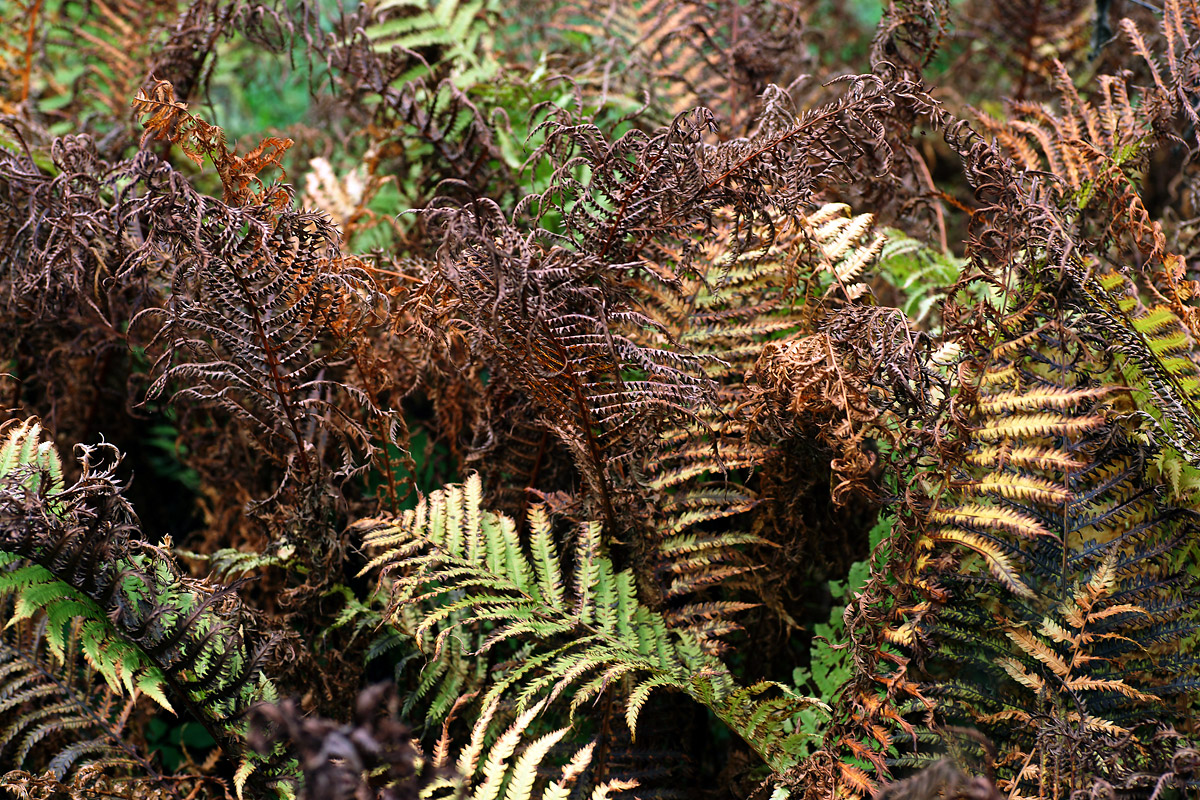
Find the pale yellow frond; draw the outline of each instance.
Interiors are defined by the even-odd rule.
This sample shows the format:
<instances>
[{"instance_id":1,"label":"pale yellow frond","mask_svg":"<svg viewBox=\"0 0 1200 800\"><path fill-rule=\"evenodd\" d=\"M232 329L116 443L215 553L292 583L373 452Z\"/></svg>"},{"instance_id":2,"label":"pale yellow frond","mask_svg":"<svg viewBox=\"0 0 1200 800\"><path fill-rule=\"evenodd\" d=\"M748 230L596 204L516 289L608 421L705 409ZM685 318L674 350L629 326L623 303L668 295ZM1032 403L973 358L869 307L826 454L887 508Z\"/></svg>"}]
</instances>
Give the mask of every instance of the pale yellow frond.
<instances>
[{"instance_id":1,"label":"pale yellow frond","mask_svg":"<svg viewBox=\"0 0 1200 800\"><path fill-rule=\"evenodd\" d=\"M471 796L471 800L496 800L506 777L508 759L512 757L525 731L534 718L539 714L545 704L544 700L537 703L518 716L512 724L497 740L490 750L482 771L484 781ZM477 723L477 729L482 726Z\"/></svg>"},{"instance_id":2,"label":"pale yellow frond","mask_svg":"<svg viewBox=\"0 0 1200 800\"><path fill-rule=\"evenodd\" d=\"M1109 555L1100 565L1087 585L1087 591L1094 597L1107 596L1115 586L1117 575L1115 555Z\"/></svg>"},{"instance_id":3,"label":"pale yellow frond","mask_svg":"<svg viewBox=\"0 0 1200 800\"><path fill-rule=\"evenodd\" d=\"M998 660L998 665L1011 677L1019 683L1036 692L1039 692L1045 688L1045 683L1042 678L1025 670L1019 662L1012 658L1006 657Z\"/></svg>"},{"instance_id":4,"label":"pale yellow frond","mask_svg":"<svg viewBox=\"0 0 1200 800\"><path fill-rule=\"evenodd\" d=\"M1030 445L1014 447L1007 444L983 446L966 457L969 462L980 467L991 468L1006 466L1029 469L1052 470L1063 472L1076 471L1086 466L1084 462L1073 457L1066 450L1050 447L1042 447Z\"/></svg>"},{"instance_id":5,"label":"pale yellow frond","mask_svg":"<svg viewBox=\"0 0 1200 800\"><path fill-rule=\"evenodd\" d=\"M579 750L575 754L564 767L558 782L561 785L566 786L573 782L587 767L590 763L595 746L595 742L591 742Z\"/></svg>"},{"instance_id":6,"label":"pale yellow frond","mask_svg":"<svg viewBox=\"0 0 1200 800\"><path fill-rule=\"evenodd\" d=\"M845 283L857 280L866 266L876 259L885 241L883 236L877 234L867 242L862 243L853 249L838 262L834 272L835 276L840 282Z\"/></svg>"},{"instance_id":7,"label":"pale yellow frond","mask_svg":"<svg viewBox=\"0 0 1200 800\"><path fill-rule=\"evenodd\" d=\"M807 217L808 224L815 229L820 227L831 221L841 220L847 216L851 210L850 206L844 203L829 203L824 205L815 212Z\"/></svg>"},{"instance_id":8,"label":"pale yellow frond","mask_svg":"<svg viewBox=\"0 0 1200 800\"><path fill-rule=\"evenodd\" d=\"M1067 502L1070 498L1070 492L1063 486L1044 479L1032 476L1008 473L992 473L964 488L964 494L973 494L977 495L996 494L1008 499L1048 504L1058 504Z\"/></svg>"},{"instance_id":9,"label":"pale yellow frond","mask_svg":"<svg viewBox=\"0 0 1200 800\"><path fill-rule=\"evenodd\" d=\"M1038 437L1074 436L1084 432L1102 427L1105 421L1099 416L1085 416L1069 417L1053 413L1034 413L996 419L990 419L980 428L973 433L981 441L1016 440Z\"/></svg>"},{"instance_id":10,"label":"pale yellow frond","mask_svg":"<svg viewBox=\"0 0 1200 800\"><path fill-rule=\"evenodd\" d=\"M1010 628L1005 631L1009 638L1020 647L1023 652L1045 665L1053 672L1060 677L1066 679L1070 673L1070 669L1067 663L1054 651L1038 638L1022 628Z\"/></svg>"},{"instance_id":11,"label":"pale yellow frond","mask_svg":"<svg viewBox=\"0 0 1200 800\"><path fill-rule=\"evenodd\" d=\"M636 780L624 780L614 779L595 787L590 796L590 800L609 800L611 792L625 792L636 788L641 784Z\"/></svg>"},{"instance_id":12,"label":"pale yellow frond","mask_svg":"<svg viewBox=\"0 0 1200 800\"><path fill-rule=\"evenodd\" d=\"M1054 386L1039 386L1023 392L1005 392L982 398L979 402L979 412L986 416L992 416L1007 412L1020 411L1030 412L1048 408L1057 409L1065 409L1084 404L1090 400L1104 396L1108 391L1104 388L1076 389Z\"/></svg>"},{"instance_id":13,"label":"pale yellow frond","mask_svg":"<svg viewBox=\"0 0 1200 800\"><path fill-rule=\"evenodd\" d=\"M817 231L817 237L821 244L822 251L826 257L832 261L837 261L844 257L857 242L869 231L874 220L873 214L863 214L841 220L831 221Z\"/></svg>"},{"instance_id":14,"label":"pale yellow frond","mask_svg":"<svg viewBox=\"0 0 1200 800\"><path fill-rule=\"evenodd\" d=\"M1073 633L1062 626L1055 620L1051 617L1045 617L1039 627L1039 632L1048 637L1053 641L1060 643L1077 643L1077 634Z\"/></svg>"},{"instance_id":15,"label":"pale yellow frond","mask_svg":"<svg viewBox=\"0 0 1200 800\"><path fill-rule=\"evenodd\" d=\"M1089 690L1117 692L1124 696L1146 703L1154 703L1158 701L1157 697L1142 692L1130 686L1120 679L1111 679L1091 678L1083 676L1065 681L1065 685L1067 689L1075 691Z\"/></svg>"},{"instance_id":16,"label":"pale yellow frond","mask_svg":"<svg viewBox=\"0 0 1200 800\"><path fill-rule=\"evenodd\" d=\"M473 727L470 741L460 754L456 765L458 773L468 776L474 775L478 765L478 760L483 750L484 742L491 721L499 706L499 700L497 699L488 704L484 709Z\"/></svg>"},{"instance_id":17,"label":"pale yellow frond","mask_svg":"<svg viewBox=\"0 0 1200 800\"><path fill-rule=\"evenodd\" d=\"M999 386L1011 386L1018 382L1018 374L1015 366L1010 364L1003 367L987 370L977 377L981 389Z\"/></svg>"},{"instance_id":18,"label":"pale yellow frond","mask_svg":"<svg viewBox=\"0 0 1200 800\"><path fill-rule=\"evenodd\" d=\"M1020 579L1018 572L1014 569L1009 558L991 542L981 536L953 527L947 527L935 531L929 535L933 540L953 542L963 545L983 557L990 573L1011 591L1022 596L1030 597L1034 594Z\"/></svg>"},{"instance_id":19,"label":"pale yellow frond","mask_svg":"<svg viewBox=\"0 0 1200 800\"><path fill-rule=\"evenodd\" d=\"M970 525L985 529L1000 529L1027 538L1052 535L1050 531L1036 519L1030 516L1009 508L976 504L967 504L956 508L936 510L930 514L930 522L951 525Z\"/></svg>"},{"instance_id":20,"label":"pale yellow frond","mask_svg":"<svg viewBox=\"0 0 1200 800\"><path fill-rule=\"evenodd\" d=\"M505 800L530 800L540 764L552 747L559 742L571 728L567 727L552 732L541 737L529 745L513 767L505 793Z\"/></svg>"}]
</instances>

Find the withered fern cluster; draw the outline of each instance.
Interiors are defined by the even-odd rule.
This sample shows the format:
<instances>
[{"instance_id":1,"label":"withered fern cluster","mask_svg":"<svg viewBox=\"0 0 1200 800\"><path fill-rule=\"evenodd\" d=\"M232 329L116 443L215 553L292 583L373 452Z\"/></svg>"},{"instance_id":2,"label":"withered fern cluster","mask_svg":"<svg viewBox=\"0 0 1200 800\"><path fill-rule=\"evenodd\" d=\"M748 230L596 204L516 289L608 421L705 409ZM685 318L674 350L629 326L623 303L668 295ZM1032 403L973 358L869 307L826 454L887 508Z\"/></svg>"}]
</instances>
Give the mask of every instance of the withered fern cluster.
<instances>
[{"instance_id":1,"label":"withered fern cluster","mask_svg":"<svg viewBox=\"0 0 1200 800\"><path fill-rule=\"evenodd\" d=\"M1173 798L1200 791L1200 311L1200 139L1200 7L1192 0L894 0L881 4L819 0L368 0L14 0L0 7L0 795L22 798L310 798L316 800L659 798Z\"/></svg>"}]
</instances>

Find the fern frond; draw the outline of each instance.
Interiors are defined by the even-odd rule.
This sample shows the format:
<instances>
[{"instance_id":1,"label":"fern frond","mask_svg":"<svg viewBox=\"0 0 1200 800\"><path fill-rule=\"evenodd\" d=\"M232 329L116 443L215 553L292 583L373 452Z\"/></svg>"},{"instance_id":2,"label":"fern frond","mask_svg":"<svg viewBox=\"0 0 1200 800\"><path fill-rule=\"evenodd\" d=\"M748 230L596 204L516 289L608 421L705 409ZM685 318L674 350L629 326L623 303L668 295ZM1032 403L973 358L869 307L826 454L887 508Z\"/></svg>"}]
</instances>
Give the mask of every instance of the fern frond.
<instances>
[{"instance_id":1,"label":"fern frond","mask_svg":"<svg viewBox=\"0 0 1200 800\"><path fill-rule=\"evenodd\" d=\"M412 65L393 82L397 85L430 77L445 63L455 67L450 79L461 88L466 89L493 76L501 67L485 44L495 20L490 18L495 4L486 0L383 0L373 5L373 23L364 30L373 50L383 52L396 51L411 55ZM421 58L419 52L438 53L432 59Z\"/></svg>"},{"instance_id":2,"label":"fern frond","mask_svg":"<svg viewBox=\"0 0 1200 800\"><path fill-rule=\"evenodd\" d=\"M578 532L572 572L562 575L544 510L531 512L538 566L534 566L508 518L481 509L482 485L477 475L464 484L440 489L396 521L364 521L365 545L379 552L366 570L382 567L392 600L387 612L395 624L404 624L406 611L420 607L414 635L437 630L432 656L435 662L462 646L453 643L460 629L486 624L487 634L475 655L481 656L502 646L537 643L516 665L498 673L482 700L489 709L504 696L515 696L517 711L526 715L570 690L574 709L610 685L628 684L627 723L635 731L639 712L654 689L661 688L684 693L706 706L741 735L777 770L789 762L786 726L781 722L816 701L787 694L761 699L756 696L774 688L765 684L739 690L726 667L686 633L669 629L662 616L640 604L631 571L617 571L602 554L599 525L585 523Z\"/></svg>"},{"instance_id":3,"label":"fern frond","mask_svg":"<svg viewBox=\"0 0 1200 800\"><path fill-rule=\"evenodd\" d=\"M971 723L1000 743L1006 780L1013 789L1049 791L1047 780L1070 785L1070 777L1038 775L1018 766L1038 757L1050 765L1065 757L1057 744L1070 736L1075 760L1109 758L1104 737L1138 728L1148 713L1166 713L1164 702L1192 680L1196 665L1166 663L1162 643L1193 635L1197 612L1177 563L1193 524L1147 491L1140 453L1118 425L1128 399L1117 381L1107 387L1090 381L1106 374L1107 355L1036 316L1022 321L982 356L967 455L929 516L923 552L951 546L963 554L955 564L934 572L949 594L946 604L927 618L924 634L938 643L938 657L946 667L934 691L947 718ZM1164 332L1172 327L1160 312L1145 328ZM1046 717L1031 712L1046 707Z\"/></svg>"},{"instance_id":4,"label":"fern frond","mask_svg":"<svg viewBox=\"0 0 1200 800\"><path fill-rule=\"evenodd\" d=\"M143 691L166 705L164 686L169 688L172 702L183 703L234 756L242 752L239 715L258 699L273 699L274 688L259 666L273 642L253 632L254 627L233 594L236 587L216 587L182 577L171 558L154 546L141 541L111 467L103 468L95 462L99 455L116 456L104 449L81 447L83 477L49 497L28 495L28 468L12 467L0 480L0 555L9 566L17 556L31 563L0 571L5 590L16 595L16 620L31 617L37 609L46 608L46 647L65 660L73 646L106 678L112 693ZM265 760L253 756L243 761L246 776L257 768L268 783L290 770L280 752ZM31 447L12 448L13 439L30 434L34 426L27 424L6 434L6 453L24 452L35 462L49 458L45 450Z\"/></svg>"},{"instance_id":5,"label":"fern frond","mask_svg":"<svg viewBox=\"0 0 1200 800\"><path fill-rule=\"evenodd\" d=\"M131 770L152 781L163 778L148 758L126 740L124 727L138 694L132 689L127 696L120 689L93 680L83 652L79 627L74 625L56 647L50 644L49 633L52 628L47 614L21 618L8 615L0 641L0 675L4 676L5 688L0 704L0 759L14 767L43 770L57 781L65 781L83 765L118 776ZM11 600L0 599L0 610L11 610Z\"/></svg>"},{"instance_id":6,"label":"fern frond","mask_svg":"<svg viewBox=\"0 0 1200 800\"><path fill-rule=\"evenodd\" d=\"M164 214L121 265L120 270L149 269L163 284L164 300L131 315L130 325L153 362L147 400L165 397L233 419L282 474L279 489L297 474L310 481L327 466L342 476L362 471L367 458L398 444L399 423L395 414L379 408L361 330L383 322L387 301L359 259L341 253L338 231L324 214L292 210L291 188L276 181L267 183L259 173L277 167L290 140L268 139L241 157L228 148L223 131L192 114L166 81L157 81L134 101L137 111L147 118L147 134L165 137L197 162L212 159L226 191L222 202L202 194L146 150L138 165L120 174L144 185L139 214ZM353 361L361 381L343 381L333 374Z\"/></svg>"},{"instance_id":7,"label":"fern frond","mask_svg":"<svg viewBox=\"0 0 1200 800\"><path fill-rule=\"evenodd\" d=\"M828 204L809 217L808 222L813 229L812 234L821 256L822 267L831 277L832 281L827 293L832 292L835 288L841 291L848 300L857 300L869 291L866 284L858 282L866 267L877 260L886 242L886 237L874 231L874 217L870 213L849 217L850 207L843 204Z\"/></svg>"}]
</instances>

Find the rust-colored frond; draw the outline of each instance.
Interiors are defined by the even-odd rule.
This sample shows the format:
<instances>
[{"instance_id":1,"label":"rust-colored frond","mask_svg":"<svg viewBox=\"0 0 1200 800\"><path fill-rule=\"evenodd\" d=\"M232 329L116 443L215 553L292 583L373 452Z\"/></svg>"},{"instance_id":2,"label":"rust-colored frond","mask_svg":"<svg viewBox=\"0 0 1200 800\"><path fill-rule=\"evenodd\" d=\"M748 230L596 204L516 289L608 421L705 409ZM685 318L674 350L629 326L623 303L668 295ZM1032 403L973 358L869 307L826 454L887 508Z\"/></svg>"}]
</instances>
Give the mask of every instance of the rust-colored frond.
<instances>
[{"instance_id":1,"label":"rust-colored frond","mask_svg":"<svg viewBox=\"0 0 1200 800\"><path fill-rule=\"evenodd\" d=\"M268 185L259 174L267 169L279 169L283 177L281 158L294 141L269 136L243 156L230 149L223 130L190 113L185 103L176 100L174 88L169 81L156 80L148 91L139 90L132 107L142 117L145 130L141 145L154 136L180 147L184 154L199 166L207 155L220 176L224 190L223 201L232 205L264 204L280 209L291 204L291 192L277 182Z\"/></svg>"}]
</instances>

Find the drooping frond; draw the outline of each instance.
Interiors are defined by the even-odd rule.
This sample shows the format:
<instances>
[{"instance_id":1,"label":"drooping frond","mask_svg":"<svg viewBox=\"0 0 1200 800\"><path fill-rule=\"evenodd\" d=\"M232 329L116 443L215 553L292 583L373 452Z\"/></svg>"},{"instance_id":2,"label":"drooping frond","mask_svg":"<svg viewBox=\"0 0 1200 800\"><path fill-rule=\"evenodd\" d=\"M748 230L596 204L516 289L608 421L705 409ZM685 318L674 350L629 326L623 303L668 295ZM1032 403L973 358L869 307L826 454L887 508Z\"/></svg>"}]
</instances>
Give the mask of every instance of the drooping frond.
<instances>
[{"instance_id":1,"label":"drooping frond","mask_svg":"<svg viewBox=\"0 0 1200 800\"><path fill-rule=\"evenodd\" d=\"M1196 336L1169 305L1163 304L1148 308L1128 293L1126 281L1118 274L1110 274L1098 279L1082 274L1081 270L1071 274L1086 301L1082 306L1090 323L1111 342L1112 354L1135 407L1151 418L1154 426L1163 443L1177 451L1191 469L1200 469L1200 369L1190 356Z\"/></svg>"},{"instance_id":2,"label":"drooping frond","mask_svg":"<svg viewBox=\"0 0 1200 800\"><path fill-rule=\"evenodd\" d=\"M124 727L138 695L132 691L129 697L92 677L90 659L85 661L80 628L70 625L65 644L53 645L49 638L52 622L46 614L23 618L11 615L12 603L8 599L0 601L6 624L0 636L0 669L6 688L0 704L0 763L48 773L58 780L65 780L85 765L119 775L130 773L150 778L162 777L148 758L126 740Z\"/></svg>"},{"instance_id":3,"label":"drooping frond","mask_svg":"<svg viewBox=\"0 0 1200 800\"><path fill-rule=\"evenodd\" d=\"M133 101L134 111L144 118L145 132L143 142L152 137L160 137L180 147L184 154L200 166L206 156L211 160L221 179L224 191L223 201L231 205L265 204L281 208L291 203L290 193L276 182L268 186L258 174L266 169L281 168L280 159L293 142L289 139L267 138L243 157L229 149L223 130L190 113L186 104L176 99L174 89L169 81L156 80L148 92L140 89Z\"/></svg>"},{"instance_id":4,"label":"drooping frond","mask_svg":"<svg viewBox=\"0 0 1200 800\"><path fill-rule=\"evenodd\" d=\"M107 448L82 448L82 475L76 483L49 494L41 490L43 478L39 465L58 461L32 437L37 425L28 422L8 432L1 448L9 471L0 477L0 552L6 568L0 575L5 592L15 595L15 620L31 617L44 607L46 615L45 642L54 655L65 661L69 652L80 652L107 679L110 691L134 693L137 688L165 704L181 704L190 710L233 755L242 752L238 732L240 713L259 698L273 699L273 687L260 668L272 641L257 630L236 598L236 586L218 587L184 577L164 550L138 539L135 521L113 474L116 465L102 466L96 458L110 454ZM273 759L244 761L237 788L257 769L268 780L286 768L278 754ZM43 473L54 481L56 469Z\"/></svg>"}]
</instances>

